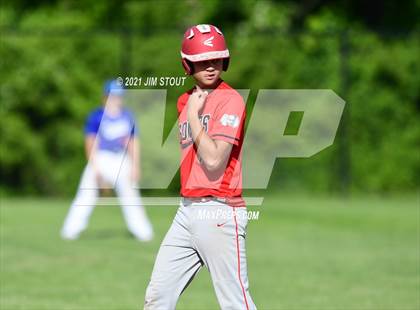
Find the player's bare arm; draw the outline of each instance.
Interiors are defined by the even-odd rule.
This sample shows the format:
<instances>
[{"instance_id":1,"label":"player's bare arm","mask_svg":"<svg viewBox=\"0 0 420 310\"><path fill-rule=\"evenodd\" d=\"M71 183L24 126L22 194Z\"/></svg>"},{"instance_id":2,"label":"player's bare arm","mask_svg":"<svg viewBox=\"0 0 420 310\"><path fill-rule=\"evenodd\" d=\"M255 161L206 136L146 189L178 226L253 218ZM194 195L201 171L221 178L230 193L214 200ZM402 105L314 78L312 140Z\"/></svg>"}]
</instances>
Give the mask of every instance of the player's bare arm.
<instances>
[{"instance_id":1,"label":"player's bare arm","mask_svg":"<svg viewBox=\"0 0 420 310\"><path fill-rule=\"evenodd\" d=\"M209 60L197 62L193 64L194 70L193 76L196 82L196 89L189 99L187 109L187 115L191 130L193 140L198 149L198 153L209 171L215 171L222 167L225 167L226 164L232 149L232 144L224 141L211 139L204 130L199 119L199 114L205 103L208 92L203 90L202 88L212 90L217 86L223 69L223 60L219 59L212 59Z\"/></svg>"},{"instance_id":2,"label":"player's bare arm","mask_svg":"<svg viewBox=\"0 0 420 310\"><path fill-rule=\"evenodd\" d=\"M94 135L87 135L85 139L85 150L86 158L89 162L98 178L98 174L99 176L96 160L96 153L97 147L96 136Z\"/></svg>"},{"instance_id":3,"label":"player's bare arm","mask_svg":"<svg viewBox=\"0 0 420 310\"><path fill-rule=\"evenodd\" d=\"M196 90L190 97L188 103L187 112L193 140L197 147L198 153L209 171L215 171L222 167L224 167L231 152L232 148L232 144L224 141L211 139L205 131L199 119L199 113L205 103L208 92L202 90L198 85Z\"/></svg>"},{"instance_id":4,"label":"player's bare arm","mask_svg":"<svg viewBox=\"0 0 420 310\"><path fill-rule=\"evenodd\" d=\"M86 159L89 160L92 154L93 155L95 151L95 135L87 135L85 139L85 151Z\"/></svg>"},{"instance_id":5,"label":"player's bare arm","mask_svg":"<svg viewBox=\"0 0 420 310\"><path fill-rule=\"evenodd\" d=\"M136 183L140 180L140 142L138 138L136 137L131 137L128 143L128 147L127 149L129 157L132 163L132 169L131 173L132 181Z\"/></svg>"}]
</instances>

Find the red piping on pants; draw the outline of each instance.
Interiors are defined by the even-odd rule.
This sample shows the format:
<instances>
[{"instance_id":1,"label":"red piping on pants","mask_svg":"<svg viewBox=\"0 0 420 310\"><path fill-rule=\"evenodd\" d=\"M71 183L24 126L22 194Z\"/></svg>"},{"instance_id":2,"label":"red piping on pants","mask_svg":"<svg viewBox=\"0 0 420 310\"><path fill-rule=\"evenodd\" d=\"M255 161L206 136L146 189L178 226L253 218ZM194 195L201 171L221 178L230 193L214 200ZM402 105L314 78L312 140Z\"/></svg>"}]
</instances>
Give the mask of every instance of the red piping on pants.
<instances>
[{"instance_id":1,"label":"red piping on pants","mask_svg":"<svg viewBox=\"0 0 420 310\"><path fill-rule=\"evenodd\" d=\"M236 232L236 244L237 252L238 270L238 276L244 299L246 305L246 309L249 310L249 308L248 304L244 287L241 279L240 268L240 259L239 244L238 225L237 223L236 212L234 212L234 216Z\"/></svg>"}]
</instances>

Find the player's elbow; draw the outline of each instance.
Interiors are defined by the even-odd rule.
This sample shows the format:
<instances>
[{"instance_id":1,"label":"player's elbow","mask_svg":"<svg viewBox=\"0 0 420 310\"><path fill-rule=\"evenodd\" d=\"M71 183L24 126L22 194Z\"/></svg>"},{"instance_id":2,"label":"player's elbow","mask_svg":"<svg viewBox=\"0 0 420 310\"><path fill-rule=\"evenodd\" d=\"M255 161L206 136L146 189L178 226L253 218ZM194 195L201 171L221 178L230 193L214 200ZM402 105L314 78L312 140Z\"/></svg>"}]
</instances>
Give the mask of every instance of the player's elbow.
<instances>
[{"instance_id":1,"label":"player's elbow","mask_svg":"<svg viewBox=\"0 0 420 310\"><path fill-rule=\"evenodd\" d=\"M218 168L218 164L216 162L212 161L208 162L206 162L206 166L205 164L207 170L211 172L216 171Z\"/></svg>"},{"instance_id":2,"label":"player's elbow","mask_svg":"<svg viewBox=\"0 0 420 310\"><path fill-rule=\"evenodd\" d=\"M205 165L207 170L211 172L217 171L223 168L224 168L223 165L224 161L220 158L214 157L216 158L210 158L205 161Z\"/></svg>"},{"instance_id":3,"label":"player's elbow","mask_svg":"<svg viewBox=\"0 0 420 310\"><path fill-rule=\"evenodd\" d=\"M229 156L231 149L231 145L223 141L216 141L215 144L216 144L216 148L210 152L204 152L200 155L203 155L202 159L207 170L211 172L223 170L226 167Z\"/></svg>"}]
</instances>

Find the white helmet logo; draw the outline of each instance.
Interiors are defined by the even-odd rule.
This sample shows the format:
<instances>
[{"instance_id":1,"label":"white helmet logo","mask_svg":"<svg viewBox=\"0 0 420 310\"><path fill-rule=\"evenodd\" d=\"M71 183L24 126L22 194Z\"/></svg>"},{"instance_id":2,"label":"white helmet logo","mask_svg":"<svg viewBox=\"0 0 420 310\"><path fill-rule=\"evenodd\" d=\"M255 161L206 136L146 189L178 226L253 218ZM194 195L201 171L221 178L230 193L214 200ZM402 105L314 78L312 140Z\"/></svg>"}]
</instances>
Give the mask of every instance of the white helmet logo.
<instances>
[{"instance_id":1,"label":"white helmet logo","mask_svg":"<svg viewBox=\"0 0 420 310\"><path fill-rule=\"evenodd\" d=\"M214 36L213 36L209 38L204 41L203 44L210 47L213 47L212 39L213 41L214 37Z\"/></svg>"},{"instance_id":2,"label":"white helmet logo","mask_svg":"<svg viewBox=\"0 0 420 310\"><path fill-rule=\"evenodd\" d=\"M200 24L195 27L202 33L209 33L211 30L210 26L206 24Z\"/></svg>"}]
</instances>

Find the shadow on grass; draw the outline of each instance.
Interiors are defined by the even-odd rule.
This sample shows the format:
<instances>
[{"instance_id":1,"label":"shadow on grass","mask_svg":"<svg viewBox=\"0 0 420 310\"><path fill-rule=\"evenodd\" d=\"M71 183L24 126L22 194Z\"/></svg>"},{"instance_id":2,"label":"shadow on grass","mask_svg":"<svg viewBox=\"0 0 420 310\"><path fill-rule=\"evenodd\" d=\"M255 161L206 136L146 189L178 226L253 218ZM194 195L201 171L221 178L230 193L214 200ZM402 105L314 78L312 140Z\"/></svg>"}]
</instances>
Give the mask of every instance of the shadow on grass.
<instances>
[{"instance_id":1,"label":"shadow on grass","mask_svg":"<svg viewBox=\"0 0 420 310\"><path fill-rule=\"evenodd\" d=\"M121 239L130 240L130 239L134 240L135 238L131 233L125 230L117 229L106 229L102 230L96 230L88 231L80 235L79 239L92 240L97 240L116 239Z\"/></svg>"}]
</instances>

